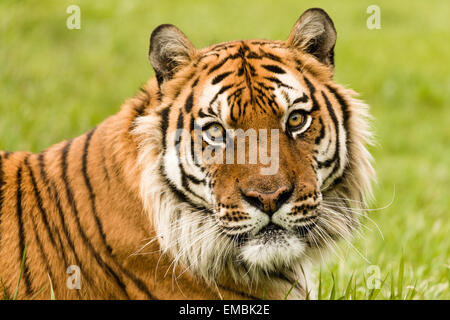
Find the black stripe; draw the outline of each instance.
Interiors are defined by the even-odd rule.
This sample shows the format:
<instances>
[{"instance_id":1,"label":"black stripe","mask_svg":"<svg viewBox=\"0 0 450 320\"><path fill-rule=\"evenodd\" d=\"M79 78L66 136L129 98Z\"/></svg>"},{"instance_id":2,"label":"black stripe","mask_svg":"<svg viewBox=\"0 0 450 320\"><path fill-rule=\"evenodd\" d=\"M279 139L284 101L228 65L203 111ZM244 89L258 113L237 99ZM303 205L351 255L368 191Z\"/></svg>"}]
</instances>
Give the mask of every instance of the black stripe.
<instances>
[{"instance_id":1,"label":"black stripe","mask_svg":"<svg viewBox=\"0 0 450 320\"><path fill-rule=\"evenodd\" d=\"M191 190L188 184L187 180L189 180L195 184L199 184L204 183L204 180L200 180L186 172L183 164L181 160L181 155L180 150L182 143L181 138L182 140L182 136L176 136L176 150L178 158L178 162L179 169L181 173L182 179L182 186L191 193L201 199L201 197ZM184 127L184 121L183 114L184 113L180 112L177 122L177 129L183 129Z\"/></svg>"},{"instance_id":2,"label":"black stripe","mask_svg":"<svg viewBox=\"0 0 450 320\"><path fill-rule=\"evenodd\" d=\"M277 78L275 77L265 77L263 78L275 84L279 87L284 87L289 89L293 89L293 87L284 83Z\"/></svg>"},{"instance_id":3,"label":"black stripe","mask_svg":"<svg viewBox=\"0 0 450 320\"><path fill-rule=\"evenodd\" d=\"M279 57L271 53L265 51L261 49L260 50L262 57L278 62L282 62L282 59Z\"/></svg>"},{"instance_id":4,"label":"black stripe","mask_svg":"<svg viewBox=\"0 0 450 320\"><path fill-rule=\"evenodd\" d=\"M180 130L184 128L184 123L183 112L180 112L180 113L177 120L177 129L181 129Z\"/></svg>"},{"instance_id":5,"label":"black stripe","mask_svg":"<svg viewBox=\"0 0 450 320\"><path fill-rule=\"evenodd\" d=\"M221 43L216 45L211 48L211 51L217 51L221 50L222 51L230 48L234 48L238 45L235 43Z\"/></svg>"},{"instance_id":6,"label":"black stripe","mask_svg":"<svg viewBox=\"0 0 450 320\"><path fill-rule=\"evenodd\" d=\"M39 210L43 219L45 228L47 231L54 248L55 246L56 248L52 233L51 234L46 215L42 207L42 200L39 194L37 194L38 190L36 185L36 181L33 172L31 168L27 157L24 162L31 178L34 191ZM53 274L51 268L49 264L49 259L47 258L41 238L39 237L38 228L33 214L30 214L30 219L32 223L35 242L37 243L40 252L41 258L45 266L47 272L50 277L50 279L54 279ZM55 290L57 290L58 283L54 282L53 285Z\"/></svg>"},{"instance_id":7,"label":"black stripe","mask_svg":"<svg viewBox=\"0 0 450 320\"><path fill-rule=\"evenodd\" d=\"M234 72L230 71L228 72L226 72L216 76L212 81L212 85L214 85L220 82L230 75L231 74Z\"/></svg>"},{"instance_id":8,"label":"black stripe","mask_svg":"<svg viewBox=\"0 0 450 320\"><path fill-rule=\"evenodd\" d=\"M192 84L191 88L194 89L197 85L199 81L200 77L197 77Z\"/></svg>"},{"instance_id":9,"label":"black stripe","mask_svg":"<svg viewBox=\"0 0 450 320\"><path fill-rule=\"evenodd\" d=\"M146 110L147 106L149 103L150 96L148 94L145 90L141 88L142 93L143 92L147 95L146 98L147 100L142 101L140 105L134 107L135 114L130 124L128 131L130 132L134 130L136 123L137 118L138 118L144 115Z\"/></svg>"},{"instance_id":10,"label":"black stripe","mask_svg":"<svg viewBox=\"0 0 450 320\"><path fill-rule=\"evenodd\" d=\"M211 110L208 110L209 113L206 112L201 109L200 109L198 113L198 117L201 118L215 117L216 115L214 111L212 109L212 113Z\"/></svg>"},{"instance_id":11,"label":"black stripe","mask_svg":"<svg viewBox=\"0 0 450 320\"><path fill-rule=\"evenodd\" d=\"M310 112L317 111L320 109L319 105L315 96L315 94L316 90L314 86L309 80L306 76L303 76L305 82L310 92L310 98L311 96L313 106Z\"/></svg>"},{"instance_id":12,"label":"black stripe","mask_svg":"<svg viewBox=\"0 0 450 320\"><path fill-rule=\"evenodd\" d=\"M119 287L127 298L128 300L129 297L125 286L121 280L111 267L104 261L103 261L98 253L94 248L92 244L82 228L76 203L72 189L70 185L67 170L68 172L68 166L67 159L73 140L69 140L64 147L62 151L62 157L61 164L62 172L61 177L63 181L65 189L66 196L75 218L76 224L78 231L84 242L100 267L113 277Z\"/></svg>"},{"instance_id":13,"label":"black stripe","mask_svg":"<svg viewBox=\"0 0 450 320\"><path fill-rule=\"evenodd\" d=\"M262 56L261 56L255 52L251 51L250 50L246 56L246 59L252 59L261 60L262 58Z\"/></svg>"},{"instance_id":14,"label":"black stripe","mask_svg":"<svg viewBox=\"0 0 450 320\"><path fill-rule=\"evenodd\" d=\"M146 108L150 100L150 98L149 94L145 91L142 91L147 95L146 98L141 105L135 106L135 112L136 110L135 119L139 117L144 115L146 110ZM141 90L143 90L142 87Z\"/></svg>"},{"instance_id":15,"label":"black stripe","mask_svg":"<svg viewBox=\"0 0 450 320\"><path fill-rule=\"evenodd\" d=\"M259 105L259 107L262 112L266 114L268 112L265 109L265 104L263 100L260 96L256 96L254 100L254 102L258 107Z\"/></svg>"},{"instance_id":16,"label":"black stripe","mask_svg":"<svg viewBox=\"0 0 450 320\"><path fill-rule=\"evenodd\" d=\"M218 69L225 64L228 60L229 58L230 60L230 56L229 56L225 58L220 62L209 69L207 74L209 75L210 74Z\"/></svg>"},{"instance_id":17,"label":"black stripe","mask_svg":"<svg viewBox=\"0 0 450 320\"><path fill-rule=\"evenodd\" d=\"M303 96L294 100L293 102L294 103L292 104L301 103L299 102L304 103L308 101L308 96L304 93L303 92Z\"/></svg>"},{"instance_id":18,"label":"black stripe","mask_svg":"<svg viewBox=\"0 0 450 320\"><path fill-rule=\"evenodd\" d=\"M178 188L175 184L170 181L164 171L164 170L163 166L160 166L159 171L162 178L164 179L164 183L168 186L170 190L177 198L179 202L183 202L187 203L192 207L197 210L202 210L209 211L206 207L193 203L183 191L179 189Z\"/></svg>"},{"instance_id":19,"label":"black stripe","mask_svg":"<svg viewBox=\"0 0 450 320\"><path fill-rule=\"evenodd\" d=\"M339 94L335 88L329 85L325 85L332 94L333 94L340 105L342 110L343 118L343 125L346 131L347 133L348 131L348 121L350 116L349 107L349 106L347 102L342 95ZM348 144L348 134L346 134L346 139Z\"/></svg>"},{"instance_id":20,"label":"black stripe","mask_svg":"<svg viewBox=\"0 0 450 320\"><path fill-rule=\"evenodd\" d=\"M101 150L102 162L102 166L104 173L105 179L108 185L108 190L110 187L110 176L107 165L106 161L105 152L105 147L103 143L101 144L102 148Z\"/></svg>"},{"instance_id":21,"label":"black stripe","mask_svg":"<svg viewBox=\"0 0 450 320\"><path fill-rule=\"evenodd\" d=\"M325 127L321 117L319 117L319 121L321 128L320 127L320 132L318 137L316 137L315 142L316 145L319 144L324 137L325 135Z\"/></svg>"},{"instance_id":22,"label":"black stripe","mask_svg":"<svg viewBox=\"0 0 450 320\"><path fill-rule=\"evenodd\" d=\"M167 142L166 140L167 138L167 131L169 124L169 118L170 106L163 109L160 114L161 118L161 124L160 124L162 136L162 145L164 154L167 146Z\"/></svg>"},{"instance_id":23,"label":"black stripe","mask_svg":"<svg viewBox=\"0 0 450 320\"><path fill-rule=\"evenodd\" d=\"M259 93L259 95L256 95L256 99L258 99L259 98L262 104L266 104L270 107L273 114L276 115L277 113L278 107L272 98L262 89L256 86L254 88L257 93ZM266 99L267 101L267 103L263 103L265 102Z\"/></svg>"},{"instance_id":24,"label":"black stripe","mask_svg":"<svg viewBox=\"0 0 450 320\"><path fill-rule=\"evenodd\" d=\"M179 162L179 167L181 167L181 155L180 153L182 134L179 133L184 131L182 131L184 124L183 112L180 112L177 121L177 127L178 131L175 137L175 140L176 154L178 158Z\"/></svg>"},{"instance_id":25,"label":"black stripe","mask_svg":"<svg viewBox=\"0 0 450 320\"><path fill-rule=\"evenodd\" d=\"M262 65L263 68L271 72L279 74L283 74L286 73L283 69L275 65Z\"/></svg>"},{"instance_id":26,"label":"black stripe","mask_svg":"<svg viewBox=\"0 0 450 320\"><path fill-rule=\"evenodd\" d=\"M193 94L192 91L186 100L185 105L185 109L188 114L192 109L193 105Z\"/></svg>"},{"instance_id":27,"label":"black stripe","mask_svg":"<svg viewBox=\"0 0 450 320\"><path fill-rule=\"evenodd\" d=\"M227 90L231 88L234 85L227 85L223 87L216 93L216 94L210 102L209 105L210 106L216 101L219 95L223 93Z\"/></svg>"},{"instance_id":28,"label":"black stripe","mask_svg":"<svg viewBox=\"0 0 450 320\"><path fill-rule=\"evenodd\" d=\"M40 173L43 183L47 188L47 192L50 198L55 200L56 205L59 215L62 227L62 229L65 234L66 239L69 245L74 253L76 263L81 267L79 260L75 252L73 243L69 236L67 228L64 219L63 211L62 210L59 197L56 191L55 185L53 187L54 191L52 192L49 179L46 173L44 153L40 153L38 156L38 161L39 165ZM65 249L63 245L61 236L59 231L55 234L57 235L60 249L59 251L63 258L65 265L68 265L68 261L66 256Z\"/></svg>"},{"instance_id":29,"label":"black stripe","mask_svg":"<svg viewBox=\"0 0 450 320\"><path fill-rule=\"evenodd\" d=\"M197 167L203 172L205 171L205 168L201 166L200 162L197 156L195 148L195 138L198 133L197 131L201 131L201 127L196 126L195 121L195 119L193 115L191 115L190 120L190 133L192 138L191 139L190 147L191 149L191 154L193 158L194 164ZM201 137L198 138L201 139Z\"/></svg>"},{"instance_id":30,"label":"black stripe","mask_svg":"<svg viewBox=\"0 0 450 320\"><path fill-rule=\"evenodd\" d=\"M88 173L87 163L90 143L93 135L97 128L93 128L87 135L84 147L82 159L82 170L85 183L88 190L90 199L92 212L95 220L98 231L100 233L103 244L106 247L109 254L113 260L116 266L118 266L135 284L138 288L146 294L148 298L152 299L153 298L148 289L145 285L141 280L137 278L127 270L123 269L121 265L115 261L112 249L108 243L104 231L103 226L100 220L97 212L96 203L96 198Z\"/></svg>"},{"instance_id":31,"label":"black stripe","mask_svg":"<svg viewBox=\"0 0 450 320\"><path fill-rule=\"evenodd\" d=\"M18 220L19 244L19 266L21 266L23 256L25 248L26 242L24 227L23 217L22 198L23 197L22 190L22 166L20 166L17 171L16 181L17 185L16 198L16 212ZM32 291L31 288L31 284L28 266L27 261L27 255L25 252L25 256L23 272L23 278L25 286L25 294L30 295Z\"/></svg>"},{"instance_id":32,"label":"black stripe","mask_svg":"<svg viewBox=\"0 0 450 320\"><path fill-rule=\"evenodd\" d=\"M33 192L35 196L38 209L40 213L43 223L51 242L54 247L56 247L56 243L48 221L47 214L45 210L43 205L43 201L39 190L37 184L35 176L27 158L25 160L25 165L27 168L29 172L33 188Z\"/></svg>"},{"instance_id":33,"label":"black stripe","mask_svg":"<svg viewBox=\"0 0 450 320\"><path fill-rule=\"evenodd\" d=\"M333 122L335 127L336 141L336 148L333 156L331 160L336 163L335 164L332 171L324 181L324 185L326 183L328 179L332 177L337 171L340 167L340 135L339 124L338 120L329 100L324 92L323 91L321 92L326 104L328 112Z\"/></svg>"},{"instance_id":34,"label":"black stripe","mask_svg":"<svg viewBox=\"0 0 450 320\"><path fill-rule=\"evenodd\" d=\"M112 254L112 249L109 245L106 240L106 236L103 229L103 226L98 216L96 208L95 196L90 179L88 175L87 168L87 162L90 143L93 135L97 128L94 128L87 134L83 152L82 159L82 171L85 184L88 190L91 207L96 225L100 235L103 243L107 249L110 254Z\"/></svg>"},{"instance_id":35,"label":"black stripe","mask_svg":"<svg viewBox=\"0 0 450 320\"><path fill-rule=\"evenodd\" d=\"M48 176L46 170L45 158L45 153L40 153L38 157L41 178L42 178L44 183L47 187L47 192L50 198L54 199L58 214L61 226L57 233L58 239L60 246L60 253L62 254L65 266L69 265L65 250L60 233L61 230L64 234L67 243L73 253L76 265L80 267L81 272L84 276L85 280L88 284L92 282L91 277L89 273L85 273L84 268L84 264L79 258L77 253L75 249L74 243L70 235L65 219L65 215L61 204L61 200L55 184ZM77 290L77 294L81 300L81 294L79 290Z\"/></svg>"}]
</instances>

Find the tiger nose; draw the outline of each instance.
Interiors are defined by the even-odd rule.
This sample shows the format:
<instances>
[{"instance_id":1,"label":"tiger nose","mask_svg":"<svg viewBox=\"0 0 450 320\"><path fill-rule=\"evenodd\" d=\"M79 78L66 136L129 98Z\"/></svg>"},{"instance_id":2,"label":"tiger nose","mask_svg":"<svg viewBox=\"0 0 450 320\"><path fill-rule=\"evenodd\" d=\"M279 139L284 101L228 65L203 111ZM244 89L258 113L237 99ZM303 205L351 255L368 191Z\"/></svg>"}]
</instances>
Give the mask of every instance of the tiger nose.
<instances>
[{"instance_id":1,"label":"tiger nose","mask_svg":"<svg viewBox=\"0 0 450 320\"><path fill-rule=\"evenodd\" d=\"M284 186L273 192L263 192L256 190L252 189L242 192L243 198L251 205L258 208L266 213L271 217L291 196L293 189L286 186Z\"/></svg>"}]
</instances>

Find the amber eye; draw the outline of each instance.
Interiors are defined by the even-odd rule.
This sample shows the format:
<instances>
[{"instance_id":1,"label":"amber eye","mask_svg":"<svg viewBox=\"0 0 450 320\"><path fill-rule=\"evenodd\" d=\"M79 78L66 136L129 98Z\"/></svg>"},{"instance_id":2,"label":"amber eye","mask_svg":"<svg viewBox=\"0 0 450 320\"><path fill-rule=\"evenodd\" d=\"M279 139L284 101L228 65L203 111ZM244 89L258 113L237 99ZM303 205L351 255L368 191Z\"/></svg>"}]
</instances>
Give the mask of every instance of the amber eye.
<instances>
[{"instance_id":1,"label":"amber eye","mask_svg":"<svg viewBox=\"0 0 450 320\"><path fill-rule=\"evenodd\" d=\"M220 143L224 142L225 138L225 130L223 126L221 124L217 123L212 123L207 125L205 129L203 130L206 140L210 140L206 142Z\"/></svg>"},{"instance_id":2,"label":"amber eye","mask_svg":"<svg viewBox=\"0 0 450 320\"><path fill-rule=\"evenodd\" d=\"M301 129L304 125L306 121L306 115L302 112L298 111L294 111L289 115L288 122L288 126L291 131Z\"/></svg>"}]
</instances>

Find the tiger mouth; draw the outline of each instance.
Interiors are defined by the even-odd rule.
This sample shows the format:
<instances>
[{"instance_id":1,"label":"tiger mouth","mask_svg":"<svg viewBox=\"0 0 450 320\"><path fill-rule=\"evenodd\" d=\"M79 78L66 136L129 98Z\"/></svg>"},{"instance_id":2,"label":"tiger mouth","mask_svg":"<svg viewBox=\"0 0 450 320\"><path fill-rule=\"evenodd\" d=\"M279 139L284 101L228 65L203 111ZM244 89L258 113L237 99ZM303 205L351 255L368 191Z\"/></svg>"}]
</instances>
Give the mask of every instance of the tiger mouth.
<instances>
[{"instance_id":1,"label":"tiger mouth","mask_svg":"<svg viewBox=\"0 0 450 320\"><path fill-rule=\"evenodd\" d=\"M282 228L282 227L277 225L273 223L270 223L268 224L260 230L258 232L256 235L256 236L267 235L274 235L281 232L285 231L287 229Z\"/></svg>"},{"instance_id":2,"label":"tiger mouth","mask_svg":"<svg viewBox=\"0 0 450 320\"><path fill-rule=\"evenodd\" d=\"M257 233L252 236L250 232L246 232L233 236L232 238L238 245L242 245L249 241L253 239L259 239L266 243L271 242L275 242L279 239L283 237L287 233L294 234L300 238L305 239L310 231L315 228L316 225L315 220L317 219L317 215L306 219L305 224L296 227L291 231L271 222L258 231Z\"/></svg>"}]
</instances>

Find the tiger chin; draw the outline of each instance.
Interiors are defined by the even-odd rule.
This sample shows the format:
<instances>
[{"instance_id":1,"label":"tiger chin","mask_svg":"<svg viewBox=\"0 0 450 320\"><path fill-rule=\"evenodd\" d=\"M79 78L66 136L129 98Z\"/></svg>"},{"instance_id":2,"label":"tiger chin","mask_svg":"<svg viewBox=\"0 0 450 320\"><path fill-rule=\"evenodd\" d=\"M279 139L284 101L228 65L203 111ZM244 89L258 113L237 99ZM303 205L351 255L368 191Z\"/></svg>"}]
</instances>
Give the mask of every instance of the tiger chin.
<instances>
[{"instance_id":1,"label":"tiger chin","mask_svg":"<svg viewBox=\"0 0 450 320\"><path fill-rule=\"evenodd\" d=\"M107 119L85 135L60 143L38 154L0 152L0 276L7 290L13 290L18 281L17 267L24 256L24 271L19 297L30 298L48 284L50 277L57 299L273 299L314 297L314 282L311 278L311 269L340 238L349 239L359 224L359 214L371 196L371 182L375 175L367 147L371 142L368 107L356 98L356 93L333 82L336 30L325 10L314 8L303 12L285 41L253 40L227 42L199 50L174 25L161 25L151 34L149 58L156 75L144 85L139 94L125 103L120 112ZM81 286L69 289L67 268L72 265L79 267Z\"/></svg>"}]
</instances>

